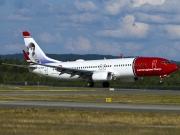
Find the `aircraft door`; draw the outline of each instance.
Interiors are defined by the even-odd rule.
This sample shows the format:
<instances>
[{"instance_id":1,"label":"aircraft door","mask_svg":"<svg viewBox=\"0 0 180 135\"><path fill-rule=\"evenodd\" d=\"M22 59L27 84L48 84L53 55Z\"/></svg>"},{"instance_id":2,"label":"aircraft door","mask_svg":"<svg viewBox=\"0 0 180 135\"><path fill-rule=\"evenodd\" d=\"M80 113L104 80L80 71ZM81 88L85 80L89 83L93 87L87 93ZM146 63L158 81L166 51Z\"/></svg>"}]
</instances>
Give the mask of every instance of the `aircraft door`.
<instances>
[{"instance_id":1,"label":"aircraft door","mask_svg":"<svg viewBox=\"0 0 180 135\"><path fill-rule=\"evenodd\" d=\"M152 63L153 75L158 75L162 73L163 72L159 61L157 60L153 60Z\"/></svg>"},{"instance_id":2,"label":"aircraft door","mask_svg":"<svg viewBox=\"0 0 180 135\"><path fill-rule=\"evenodd\" d=\"M152 60L152 64L153 74L154 76L156 74L157 62L157 60Z\"/></svg>"},{"instance_id":3,"label":"aircraft door","mask_svg":"<svg viewBox=\"0 0 180 135\"><path fill-rule=\"evenodd\" d=\"M45 75L48 75L48 67L45 67Z\"/></svg>"}]
</instances>

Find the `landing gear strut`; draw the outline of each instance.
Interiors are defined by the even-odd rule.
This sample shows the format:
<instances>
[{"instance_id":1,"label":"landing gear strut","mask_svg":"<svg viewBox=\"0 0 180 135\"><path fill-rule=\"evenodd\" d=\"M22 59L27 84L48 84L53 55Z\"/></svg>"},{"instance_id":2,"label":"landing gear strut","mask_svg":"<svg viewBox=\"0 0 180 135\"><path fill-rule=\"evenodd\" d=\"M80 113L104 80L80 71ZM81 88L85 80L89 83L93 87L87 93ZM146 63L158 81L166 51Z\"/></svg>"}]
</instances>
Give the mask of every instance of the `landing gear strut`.
<instances>
[{"instance_id":1,"label":"landing gear strut","mask_svg":"<svg viewBox=\"0 0 180 135\"><path fill-rule=\"evenodd\" d=\"M105 87L109 87L110 85L110 83L106 81L107 82L103 82L102 86Z\"/></svg>"},{"instance_id":2,"label":"landing gear strut","mask_svg":"<svg viewBox=\"0 0 180 135\"><path fill-rule=\"evenodd\" d=\"M87 82L86 86L87 84L87 87L93 87L94 86L94 82Z\"/></svg>"},{"instance_id":3,"label":"landing gear strut","mask_svg":"<svg viewBox=\"0 0 180 135\"><path fill-rule=\"evenodd\" d=\"M159 83L162 84L163 83L163 79L161 77Z\"/></svg>"}]
</instances>

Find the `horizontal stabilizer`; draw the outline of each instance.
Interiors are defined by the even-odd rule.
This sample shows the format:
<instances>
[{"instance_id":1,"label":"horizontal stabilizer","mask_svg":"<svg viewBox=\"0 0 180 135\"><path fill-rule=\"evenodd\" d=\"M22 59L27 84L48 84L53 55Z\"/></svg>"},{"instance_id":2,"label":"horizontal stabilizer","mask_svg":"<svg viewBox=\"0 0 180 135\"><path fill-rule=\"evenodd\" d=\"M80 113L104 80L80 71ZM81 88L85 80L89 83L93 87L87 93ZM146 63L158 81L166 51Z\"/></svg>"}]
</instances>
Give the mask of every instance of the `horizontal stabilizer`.
<instances>
[{"instance_id":1,"label":"horizontal stabilizer","mask_svg":"<svg viewBox=\"0 0 180 135\"><path fill-rule=\"evenodd\" d=\"M28 65L21 65L13 64L1 63L4 65L14 66L18 67L27 68L30 66Z\"/></svg>"}]
</instances>

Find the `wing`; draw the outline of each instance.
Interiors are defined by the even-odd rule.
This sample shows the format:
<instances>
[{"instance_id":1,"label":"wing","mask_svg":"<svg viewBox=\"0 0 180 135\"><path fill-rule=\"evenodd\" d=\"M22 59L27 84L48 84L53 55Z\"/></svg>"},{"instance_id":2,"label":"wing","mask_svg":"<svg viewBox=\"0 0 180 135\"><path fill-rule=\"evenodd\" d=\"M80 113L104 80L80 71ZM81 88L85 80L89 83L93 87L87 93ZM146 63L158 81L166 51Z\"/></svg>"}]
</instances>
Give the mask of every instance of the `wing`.
<instances>
[{"instance_id":1,"label":"wing","mask_svg":"<svg viewBox=\"0 0 180 135\"><path fill-rule=\"evenodd\" d=\"M88 77L86 76L91 76L92 75L94 71L86 70L75 69L63 67L50 65L46 64L37 64L40 65L54 68L61 73L59 74L61 75L65 73L72 75L69 77L72 77L76 75L78 75L83 78Z\"/></svg>"}]
</instances>

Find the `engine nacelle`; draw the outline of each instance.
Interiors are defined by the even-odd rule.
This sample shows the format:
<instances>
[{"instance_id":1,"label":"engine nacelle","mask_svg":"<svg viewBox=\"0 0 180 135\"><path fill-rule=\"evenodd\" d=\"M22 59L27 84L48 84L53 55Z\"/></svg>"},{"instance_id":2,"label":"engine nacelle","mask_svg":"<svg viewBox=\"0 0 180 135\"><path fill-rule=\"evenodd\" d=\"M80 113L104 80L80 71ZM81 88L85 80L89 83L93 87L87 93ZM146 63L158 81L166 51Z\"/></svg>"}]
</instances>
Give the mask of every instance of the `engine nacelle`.
<instances>
[{"instance_id":1,"label":"engine nacelle","mask_svg":"<svg viewBox=\"0 0 180 135\"><path fill-rule=\"evenodd\" d=\"M133 82L138 80L138 77L129 77L127 78L121 78L121 81L126 82Z\"/></svg>"},{"instance_id":2,"label":"engine nacelle","mask_svg":"<svg viewBox=\"0 0 180 135\"><path fill-rule=\"evenodd\" d=\"M92 78L93 81L107 81L112 80L112 73L111 72L101 71L97 71L93 73Z\"/></svg>"}]
</instances>

